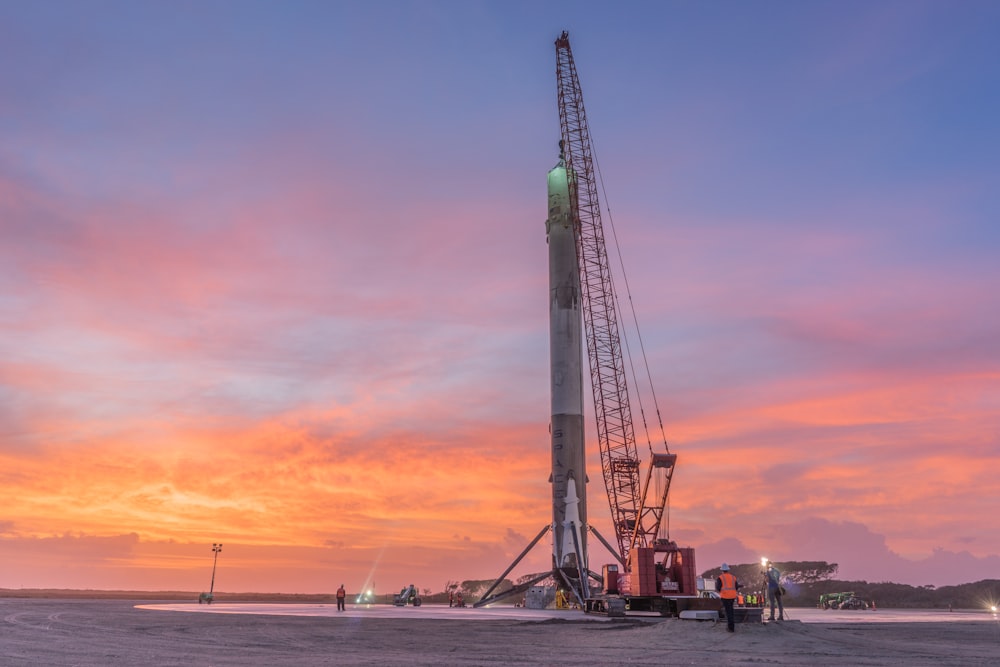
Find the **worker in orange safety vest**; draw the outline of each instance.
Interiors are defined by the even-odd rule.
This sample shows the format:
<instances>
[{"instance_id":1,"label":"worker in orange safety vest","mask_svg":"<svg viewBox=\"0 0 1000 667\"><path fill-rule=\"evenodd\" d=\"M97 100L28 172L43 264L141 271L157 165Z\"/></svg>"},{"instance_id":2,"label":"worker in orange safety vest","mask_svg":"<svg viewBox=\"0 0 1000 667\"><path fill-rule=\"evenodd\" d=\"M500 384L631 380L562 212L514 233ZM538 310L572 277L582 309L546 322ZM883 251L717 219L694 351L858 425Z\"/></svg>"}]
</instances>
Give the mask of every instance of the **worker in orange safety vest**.
<instances>
[{"instance_id":1,"label":"worker in orange safety vest","mask_svg":"<svg viewBox=\"0 0 1000 667\"><path fill-rule=\"evenodd\" d=\"M735 632L734 605L738 596L738 590L742 587L730 570L729 566L726 562L721 565L721 574L716 580L716 590L719 594L725 610L727 621L727 632Z\"/></svg>"},{"instance_id":2,"label":"worker in orange safety vest","mask_svg":"<svg viewBox=\"0 0 1000 667\"><path fill-rule=\"evenodd\" d=\"M336 592L337 606L338 611L345 611L345 605L346 591L342 583Z\"/></svg>"}]
</instances>

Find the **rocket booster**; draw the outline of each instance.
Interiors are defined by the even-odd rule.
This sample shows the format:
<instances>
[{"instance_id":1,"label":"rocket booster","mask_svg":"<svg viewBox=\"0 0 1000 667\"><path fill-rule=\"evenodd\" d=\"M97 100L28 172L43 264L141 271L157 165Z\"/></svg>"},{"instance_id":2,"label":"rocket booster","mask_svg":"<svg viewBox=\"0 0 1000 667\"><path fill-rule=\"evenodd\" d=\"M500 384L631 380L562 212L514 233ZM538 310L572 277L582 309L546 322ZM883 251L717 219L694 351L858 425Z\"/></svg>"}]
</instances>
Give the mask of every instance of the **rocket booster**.
<instances>
[{"instance_id":1,"label":"rocket booster","mask_svg":"<svg viewBox=\"0 0 1000 667\"><path fill-rule=\"evenodd\" d=\"M586 483L583 408L583 335L580 278L576 246L576 230L573 219L569 188L571 173L561 155L559 163L548 172L548 216L546 227L549 255L551 405L551 432L553 520L553 563L555 568L572 568L585 572L587 567L586 532Z\"/></svg>"}]
</instances>

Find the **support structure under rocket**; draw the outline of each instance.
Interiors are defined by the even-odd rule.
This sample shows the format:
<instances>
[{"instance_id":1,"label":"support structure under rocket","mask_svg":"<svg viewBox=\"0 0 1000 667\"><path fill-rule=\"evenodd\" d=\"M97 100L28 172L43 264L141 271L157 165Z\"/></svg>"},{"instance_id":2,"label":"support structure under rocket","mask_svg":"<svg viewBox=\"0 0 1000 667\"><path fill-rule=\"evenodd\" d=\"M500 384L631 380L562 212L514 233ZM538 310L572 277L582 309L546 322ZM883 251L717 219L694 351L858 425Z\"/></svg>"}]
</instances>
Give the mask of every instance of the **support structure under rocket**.
<instances>
[{"instance_id":1,"label":"support structure under rocket","mask_svg":"<svg viewBox=\"0 0 1000 667\"><path fill-rule=\"evenodd\" d=\"M583 333L580 276L577 252L577 233L571 202L570 185L571 174L561 154L558 164L548 172L548 217L546 224L549 260L551 407L551 434L553 521L553 567L575 579L586 580L588 569L586 541L587 526L586 484L583 407Z\"/></svg>"}]
</instances>

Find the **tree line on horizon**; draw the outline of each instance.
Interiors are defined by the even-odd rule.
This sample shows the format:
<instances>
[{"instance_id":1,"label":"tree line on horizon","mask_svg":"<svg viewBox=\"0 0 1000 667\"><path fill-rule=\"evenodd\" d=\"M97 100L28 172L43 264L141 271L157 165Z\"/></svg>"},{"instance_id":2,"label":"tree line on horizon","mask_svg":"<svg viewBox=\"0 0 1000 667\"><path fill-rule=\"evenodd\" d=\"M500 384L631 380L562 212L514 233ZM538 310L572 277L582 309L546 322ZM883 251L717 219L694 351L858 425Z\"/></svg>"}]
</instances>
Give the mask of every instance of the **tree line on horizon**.
<instances>
[{"instance_id":1,"label":"tree line on horizon","mask_svg":"<svg viewBox=\"0 0 1000 667\"><path fill-rule=\"evenodd\" d=\"M990 579L960 585L936 587L932 585L917 586L887 582L850 581L834 579L839 565L822 561L789 561L773 563L782 574L782 582L786 589L784 603L790 607L816 607L822 594L848 592L879 607L909 609L988 609L994 605L1000 606L1000 580ZM0 597L92 598L163 600L197 600L197 593L178 591L111 591L56 589L0 589ZM478 601L495 580L471 580L448 581L442 592L434 593L428 588L420 588L425 603L448 603L449 594L461 592L467 604ZM333 601L333 593L298 594L284 593L245 593L218 593L217 597L232 601L266 601L312 603ZM731 571L743 585L743 592L762 591L766 584L760 563L732 564ZM708 588L713 589L715 578L721 573L718 567L701 573ZM375 602L391 604L393 593L378 593ZM497 588L497 592L511 589L516 583L506 578ZM527 574L517 579L517 585L534 578L539 574ZM357 593L348 592L349 600L353 600Z\"/></svg>"},{"instance_id":2,"label":"tree line on horizon","mask_svg":"<svg viewBox=\"0 0 1000 667\"><path fill-rule=\"evenodd\" d=\"M858 597L878 607L922 609L987 609L1000 603L1000 580L986 580L958 585L937 587L932 585L917 586L887 582L847 581L833 578L839 568L838 564L821 561L772 562L782 574L782 583L786 589L784 605L794 607L816 607L821 595L833 593L852 592ZM764 570L760 563L730 565L730 570L744 586L744 591L764 590L766 586ZM718 567L702 573L702 577L713 581L722 572Z\"/></svg>"}]
</instances>

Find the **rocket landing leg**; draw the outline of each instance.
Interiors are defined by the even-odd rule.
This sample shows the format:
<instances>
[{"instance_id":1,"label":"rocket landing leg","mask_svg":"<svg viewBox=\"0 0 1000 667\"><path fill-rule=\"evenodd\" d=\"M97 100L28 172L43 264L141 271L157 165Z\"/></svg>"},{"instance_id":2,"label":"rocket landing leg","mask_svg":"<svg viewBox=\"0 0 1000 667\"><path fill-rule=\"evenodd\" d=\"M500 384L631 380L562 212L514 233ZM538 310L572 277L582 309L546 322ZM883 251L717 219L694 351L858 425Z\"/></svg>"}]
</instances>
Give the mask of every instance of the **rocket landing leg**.
<instances>
[{"instance_id":1,"label":"rocket landing leg","mask_svg":"<svg viewBox=\"0 0 1000 667\"><path fill-rule=\"evenodd\" d=\"M503 582L505 578L536 545L547 532L551 529L551 525L546 525L498 578L494 582L479 601L473 604L474 609L511 597L522 594L532 586L549 578L554 579L557 584L569 589L582 609L586 609L585 599L590 596L588 578L593 580L599 584L601 580L597 574L587 569L584 574L575 568L558 568L554 566L552 571L541 574L521 584L516 585L509 589L493 594L494 590ZM578 553L578 557L582 563L582 556Z\"/></svg>"}]
</instances>

